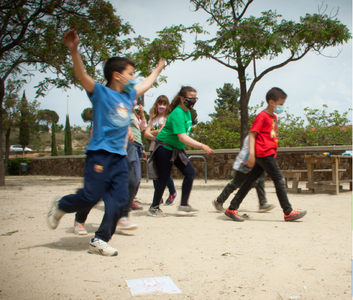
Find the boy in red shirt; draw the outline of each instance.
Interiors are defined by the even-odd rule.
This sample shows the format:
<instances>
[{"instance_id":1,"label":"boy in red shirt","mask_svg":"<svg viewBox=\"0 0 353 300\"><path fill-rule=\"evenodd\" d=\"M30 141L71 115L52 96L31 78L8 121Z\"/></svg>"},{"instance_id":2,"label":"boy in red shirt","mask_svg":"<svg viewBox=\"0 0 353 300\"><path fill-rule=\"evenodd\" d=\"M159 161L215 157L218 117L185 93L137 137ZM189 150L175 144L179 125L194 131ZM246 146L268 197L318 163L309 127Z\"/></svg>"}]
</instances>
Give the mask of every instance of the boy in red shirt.
<instances>
[{"instance_id":1,"label":"boy in red shirt","mask_svg":"<svg viewBox=\"0 0 353 300\"><path fill-rule=\"evenodd\" d=\"M240 217L237 211L241 203L251 188L253 184L261 175L265 171L270 176L274 183L277 196L284 213L284 221L293 221L301 218L306 215L306 211L294 211L288 199L285 187L285 180L276 161L277 150L278 146L278 119L276 114L282 113L284 109L283 105L287 97L286 93L279 88L273 87L266 95L266 100L268 104L267 108L257 115L250 130L249 137L249 155L247 165L252 169L247 178L235 196L230 205L224 213L234 221L244 222L244 219Z\"/></svg>"}]
</instances>

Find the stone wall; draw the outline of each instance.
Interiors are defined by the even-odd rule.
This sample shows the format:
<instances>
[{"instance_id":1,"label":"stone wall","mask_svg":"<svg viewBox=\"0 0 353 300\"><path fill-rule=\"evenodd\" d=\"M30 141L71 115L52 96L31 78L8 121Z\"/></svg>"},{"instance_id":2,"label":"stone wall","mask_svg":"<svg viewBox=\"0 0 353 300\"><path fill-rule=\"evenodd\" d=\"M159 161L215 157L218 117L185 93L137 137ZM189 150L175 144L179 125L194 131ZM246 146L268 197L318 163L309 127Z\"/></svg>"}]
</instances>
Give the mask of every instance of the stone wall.
<instances>
[{"instance_id":1,"label":"stone wall","mask_svg":"<svg viewBox=\"0 0 353 300\"><path fill-rule=\"evenodd\" d=\"M85 158L84 154L79 156L67 156L31 158L31 165L29 170L29 174L34 175L80 176L84 176ZM325 152L329 152L332 154L341 154L347 150L352 150L352 146L348 145L347 146L313 147L304 147L278 148L277 162L282 170L306 170L306 164L304 160L304 155L316 155ZM215 154L207 156L204 151L187 151L189 156L201 156L205 158L207 163L207 179L230 179L232 172L232 166L236 157L240 150L238 149L226 149L224 150L215 150ZM196 171L196 178L204 180L206 171L203 158L191 157L191 161ZM182 178L182 174L174 166L172 173L173 178ZM143 177L146 177L146 162L142 160L142 171ZM340 168L347 169L347 159L341 159L341 163ZM300 180L306 180L307 176L304 172ZM331 168L328 164L319 168ZM340 172L340 176L345 177L348 175ZM322 174L317 174L314 176L322 176Z\"/></svg>"}]
</instances>

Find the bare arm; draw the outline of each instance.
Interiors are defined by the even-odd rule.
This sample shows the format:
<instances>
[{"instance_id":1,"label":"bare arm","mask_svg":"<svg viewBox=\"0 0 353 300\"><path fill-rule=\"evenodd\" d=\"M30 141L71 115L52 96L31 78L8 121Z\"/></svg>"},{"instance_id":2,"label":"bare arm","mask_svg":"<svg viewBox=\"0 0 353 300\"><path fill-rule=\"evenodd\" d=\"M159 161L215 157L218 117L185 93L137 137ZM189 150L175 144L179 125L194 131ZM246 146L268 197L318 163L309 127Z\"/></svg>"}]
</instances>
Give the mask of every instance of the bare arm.
<instances>
[{"instance_id":1,"label":"bare arm","mask_svg":"<svg viewBox=\"0 0 353 300\"><path fill-rule=\"evenodd\" d=\"M198 142L190 137L185 133L184 133L177 134L177 135L180 141L181 142L188 146L195 148L201 149L205 151L207 155L214 153L214 151L208 146L199 142Z\"/></svg>"},{"instance_id":2,"label":"bare arm","mask_svg":"<svg viewBox=\"0 0 353 300\"><path fill-rule=\"evenodd\" d=\"M155 140L155 136L152 133L152 129L151 131L152 125L149 123L147 126L147 127L144 133L144 137L152 141Z\"/></svg>"},{"instance_id":3,"label":"bare arm","mask_svg":"<svg viewBox=\"0 0 353 300\"><path fill-rule=\"evenodd\" d=\"M85 71L83 63L80 55L78 51L78 47L79 41L76 31L74 29L70 29L65 33L64 37L64 41L67 46L69 49L72 58L73 66L76 75L80 81L84 89L90 93L93 93L95 83L92 77L89 76Z\"/></svg>"},{"instance_id":4,"label":"bare arm","mask_svg":"<svg viewBox=\"0 0 353 300\"><path fill-rule=\"evenodd\" d=\"M165 60L162 58L161 57L157 66L154 70L140 85L135 88L137 92L137 96L136 97L143 95L144 93L148 91L155 81L163 69L165 65Z\"/></svg>"},{"instance_id":5,"label":"bare arm","mask_svg":"<svg viewBox=\"0 0 353 300\"><path fill-rule=\"evenodd\" d=\"M255 141L257 133L257 132L254 131L249 133L249 153L247 165L251 168L255 165Z\"/></svg>"}]
</instances>

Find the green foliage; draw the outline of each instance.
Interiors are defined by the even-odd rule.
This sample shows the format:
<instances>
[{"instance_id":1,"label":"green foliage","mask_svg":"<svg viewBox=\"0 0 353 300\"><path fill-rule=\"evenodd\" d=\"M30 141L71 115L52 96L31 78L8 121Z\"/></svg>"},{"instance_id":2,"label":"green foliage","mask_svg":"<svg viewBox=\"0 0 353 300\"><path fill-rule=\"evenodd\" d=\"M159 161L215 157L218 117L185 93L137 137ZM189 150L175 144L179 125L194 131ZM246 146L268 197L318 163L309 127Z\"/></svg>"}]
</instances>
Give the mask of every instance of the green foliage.
<instances>
[{"instance_id":1,"label":"green foliage","mask_svg":"<svg viewBox=\"0 0 353 300\"><path fill-rule=\"evenodd\" d=\"M211 113L211 116L216 116L219 109L220 110L229 110L235 113L236 111L240 111L240 101L239 103L240 91L238 87L234 89L233 84L229 83L225 83L223 87L224 88L220 88L216 89L217 94L218 98L214 101L216 105L215 108L216 112L215 115Z\"/></svg>"},{"instance_id":2,"label":"green foliage","mask_svg":"<svg viewBox=\"0 0 353 300\"><path fill-rule=\"evenodd\" d=\"M87 123L88 122L92 124L93 120L93 110L90 106L89 108L85 108L81 114L81 117L83 121Z\"/></svg>"},{"instance_id":3,"label":"green foliage","mask_svg":"<svg viewBox=\"0 0 353 300\"><path fill-rule=\"evenodd\" d=\"M320 54L325 48L341 45L348 42L352 37L346 25L340 23L335 16L329 16L323 13L311 15L307 14L297 22L284 20L281 15L270 10L261 13L260 17L251 16L244 17L253 0L190 0L194 5L196 11L201 10L209 15L208 24L217 26L218 30L214 35L208 38L199 23L188 27L173 25L158 32L158 37L149 44L145 41L140 42L144 49L137 56L141 60L149 63L144 64L150 66L151 58L155 52L158 57L166 57L170 61L191 59L196 60L202 58L211 59L236 72L240 89L240 106L242 113L241 138L244 139L248 132L248 105L255 86L265 75L288 64L299 60L311 51ZM194 51L188 53L184 52L184 41L182 35L186 33L195 33ZM283 58L282 61L258 73L256 63L260 60L270 60L276 58ZM246 70L251 66L252 72Z\"/></svg>"},{"instance_id":4,"label":"green foliage","mask_svg":"<svg viewBox=\"0 0 353 300\"><path fill-rule=\"evenodd\" d=\"M208 145L213 149L229 149L240 148L241 144L241 138L240 134L241 124L240 115L238 111L233 112L227 109L218 109L217 114L211 115L212 119L213 120L205 122L200 122L192 129L191 137L200 142ZM263 106L262 102L261 105L254 106L249 108L249 114L250 116L249 121L252 122L256 115L256 112Z\"/></svg>"},{"instance_id":5,"label":"green foliage","mask_svg":"<svg viewBox=\"0 0 353 300\"><path fill-rule=\"evenodd\" d=\"M54 111L47 109L43 109L45 110L38 110L37 114L37 118L39 122L42 122L46 124L47 128L47 130L45 131L49 131L49 124L54 123L56 124L59 120L59 118L58 114Z\"/></svg>"},{"instance_id":6,"label":"green foliage","mask_svg":"<svg viewBox=\"0 0 353 300\"><path fill-rule=\"evenodd\" d=\"M65 155L72 155L72 148L71 133L71 129L69 120L69 116L67 115L66 117L65 132L64 149Z\"/></svg>"},{"instance_id":7,"label":"green foliage","mask_svg":"<svg viewBox=\"0 0 353 300\"><path fill-rule=\"evenodd\" d=\"M30 123L29 117L29 113L28 104L24 91L23 96L20 105L20 121L19 128L20 126L19 135L19 139L20 145L24 148L29 145L30 139L30 128L29 121Z\"/></svg>"},{"instance_id":8,"label":"green foliage","mask_svg":"<svg viewBox=\"0 0 353 300\"><path fill-rule=\"evenodd\" d=\"M58 153L56 143L56 134L55 136L56 132L56 124L54 123L52 123L52 127L51 144L51 156L58 156Z\"/></svg>"},{"instance_id":9,"label":"green foliage","mask_svg":"<svg viewBox=\"0 0 353 300\"><path fill-rule=\"evenodd\" d=\"M19 175L20 164L23 163L27 163L28 167L29 168L30 168L31 160L28 158L22 157L24 158L16 158L12 160L9 161L8 170L8 174L11 175Z\"/></svg>"},{"instance_id":10,"label":"green foliage","mask_svg":"<svg viewBox=\"0 0 353 300\"><path fill-rule=\"evenodd\" d=\"M190 111L192 120L192 126L196 125L198 122L197 118L198 116L197 112L193 107Z\"/></svg>"},{"instance_id":11,"label":"green foliage","mask_svg":"<svg viewBox=\"0 0 353 300\"><path fill-rule=\"evenodd\" d=\"M304 115L306 118L307 126L304 125L305 121L299 117L294 117L293 115L286 113L285 117L279 118L279 147L308 146L344 145L352 145L352 126L349 119L347 118L348 114L353 109L349 108L345 113L341 114L336 110L328 114L327 111L328 105L323 105L323 110L317 109L312 109L307 106L304 110Z\"/></svg>"}]
</instances>

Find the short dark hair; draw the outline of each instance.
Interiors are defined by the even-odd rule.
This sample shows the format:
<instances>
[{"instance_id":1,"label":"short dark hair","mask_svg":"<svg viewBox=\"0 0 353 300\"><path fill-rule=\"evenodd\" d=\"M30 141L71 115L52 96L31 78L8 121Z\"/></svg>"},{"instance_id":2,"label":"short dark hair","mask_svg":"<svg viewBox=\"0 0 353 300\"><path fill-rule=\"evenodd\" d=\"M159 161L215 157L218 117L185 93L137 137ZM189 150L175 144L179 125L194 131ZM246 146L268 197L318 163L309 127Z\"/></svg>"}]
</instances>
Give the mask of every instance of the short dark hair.
<instances>
[{"instance_id":1,"label":"short dark hair","mask_svg":"<svg viewBox=\"0 0 353 300\"><path fill-rule=\"evenodd\" d=\"M130 65L134 67L135 69L135 63L131 60L126 58L120 57L110 57L106 62L104 68L104 74L106 81L107 79L108 84L111 80L113 72L117 72L120 73L124 70L126 69L127 65Z\"/></svg>"},{"instance_id":2,"label":"short dark hair","mask_svg":"<svg viewBox=\"0 0 353 300\"><path fill-rule=\"evenodd\" d=\"M277 87L273 87L268 91L266 95L266 100L268 104L269 100L274 100L276 102L280 99L285 99L287 98L287 94L281 89Z\"/></svg>"}]
</instances>

